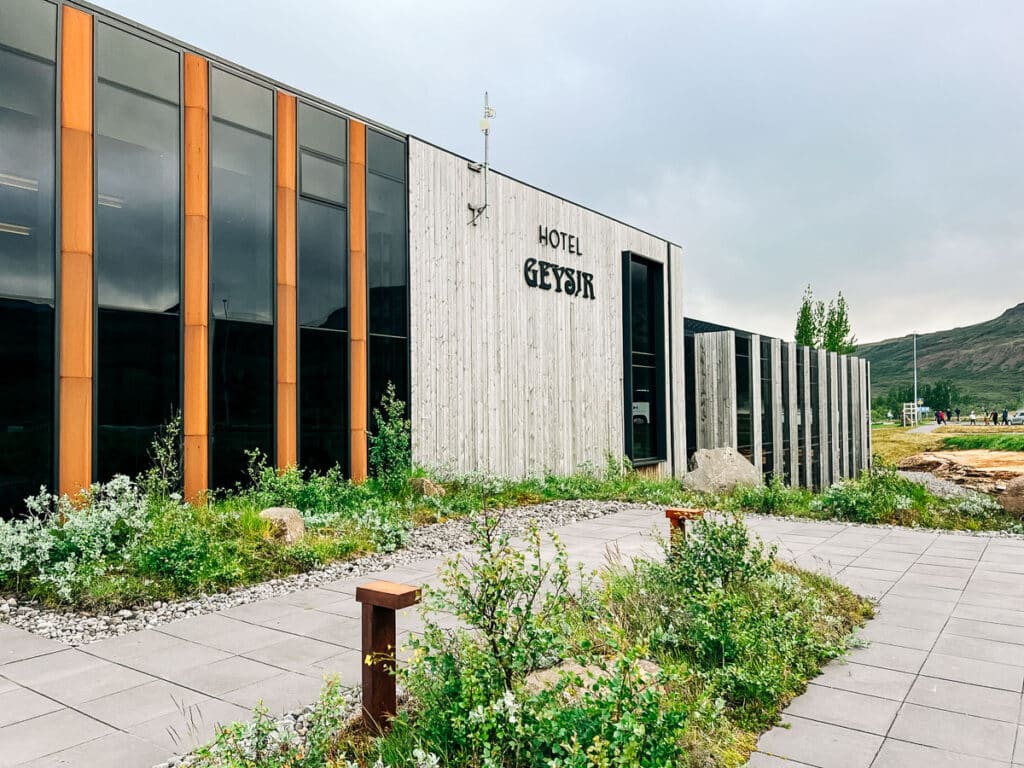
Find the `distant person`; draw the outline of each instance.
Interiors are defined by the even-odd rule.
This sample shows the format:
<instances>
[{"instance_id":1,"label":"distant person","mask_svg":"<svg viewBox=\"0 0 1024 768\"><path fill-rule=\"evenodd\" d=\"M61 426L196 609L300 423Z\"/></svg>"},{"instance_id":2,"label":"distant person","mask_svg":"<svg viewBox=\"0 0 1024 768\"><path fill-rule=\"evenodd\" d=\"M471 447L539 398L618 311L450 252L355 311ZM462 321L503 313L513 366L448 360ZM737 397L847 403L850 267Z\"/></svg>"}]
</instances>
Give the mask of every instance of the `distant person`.
<instances>
[{"instance_id":1,"label":"distant person","mask_svg":"<svg viewBox=\"0 0 1024 768\"><path fill-rule=\"evenodd\" d=\"M999 422L998 416L998 412L994 410L991 415L992 422L993 426L998 426Z\"/></svg>"},{"instance_id":2,"label":"distant person","mask_svg":"<svg viewBox=\"0 0 1024 768\"><path fill-rule=\"evenodd\" d=\"M984 426L988 427L989 423L989 419L990 415L988 412L985 412L984 417Z\"/></svg>"},{"instance_id":3,"label":"distant person","mask_svg":"<svg viewBox=\"0 0 1024 768\"><path fill-rule=\"evenodd\" d=\"M1005 426L1009 426L1008 410L1004 408L1002 415L1002 424Z\"/></svg>"},{"instance_id":4,"label":"distant person","mask_svg":"<svg viewBox=\"0 0 1024 768\"><path fill-rule=\"evenodd\" d=\"M972 410L969 415L969 419L970 425L975 425L976 427L976 415L974 411Z\"/></svg>"},{"instance_id":5,"label":"distant person","mask_svg":"<svg viewBox=\"0 0 1024 768\"><path fill-rule=\"evenodd\" d=\"M961 409L957 408L956 410L955 408L955 414L957 422L958 423L960 423L961 419Z\"/></svg>"},{"instance_id":6,"label":"distant person","mask_svg":"<svg viewBox=\"0 0 1024 768\"><path fill-rule=\"evenodd\" d=\"M940 411L936 411L935 415L936 423L941 426L943 418L943 415L941 409Z\"/></svg>"}]
</instances>

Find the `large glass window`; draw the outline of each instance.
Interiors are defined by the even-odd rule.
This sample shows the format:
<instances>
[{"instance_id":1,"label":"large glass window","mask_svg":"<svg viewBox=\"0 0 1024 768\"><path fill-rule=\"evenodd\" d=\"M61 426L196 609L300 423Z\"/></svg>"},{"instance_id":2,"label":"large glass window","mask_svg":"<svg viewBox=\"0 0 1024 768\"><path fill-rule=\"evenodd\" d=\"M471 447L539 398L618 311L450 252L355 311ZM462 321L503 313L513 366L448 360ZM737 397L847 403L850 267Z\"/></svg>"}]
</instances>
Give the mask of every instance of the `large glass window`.
<instances>
[{"instance_id":1,"label":"large glass window","mask_svg":"<svg viewBox=\"0 0 1024 768\"><path fill-rule=\"evenodd\" d=\"M761 385L760 389L761 403L754 405L761 410L761 436L762 446L761 469L762 473L769 474L774 472L773 400L772 359L771 339L762 337L760 343L760 369Z\"/></svg>"},{"instance_id":2,"label":"large glass window","mask_svg":"<svg viewBox=\"0 0 1024 768\"><path fill-rule=\"evenodd\" d=\"M378 407L389 383L394 384L397 397L403 401L409 412L408 337L408 280L406 156L406 146L403 142L373 130L367 130L367 259L369 302L369 405L371 409Z\"/></svg>"},{"instance_id":3,"label":"large glass window","mask_svg":"<svg viewBox=\"0 0 1024 768\"><path fill-rule=\"evenodd\" d=\"M274 282L273 203L274 184L273 95L270 90L217 69L211 69L210 309L211 313L211 486L229 488L244 477L247 450L257 449L274 459L274 387L273 286Z\"/></svg>"},{"instance_id":4,"label":"large glass window","mask_svg":"<svg viewBox=\"0 0 1024 768\"><path fill-rule=\"evenodd\" d=\"M628 277L626 284L628 288L626 315L628 324L627 335L627 383L626 402L630 420L627 424L627 443L633 463L651 463L665 459L664 395L661 383L664 379L663 343L663 305L662 266L627 252L624 259Z\"/></svg>"},{"instance_id":5,"label":"large glass window","mask_svg":"<svg viewBox=\"0 0 1024 768\"><path fill-rule=\"evenodd\" d=\"M102 22L97 27L96 63L98 79L95 92L96 168L96 248L95 257L98 311L96 334L97 449L96 476L105 481L115 474L136 474L148 464L147 449L156 430L174 414L180 403L180 241L181 219L180 171L179 54Z\"/></svg>"},{"instance_id":6,"label":"large glass window","mask_svg":"<svg viewBox=\"0 0 1024 768\"><path fill-rule=\"evenodd\" d=\"M737 451L753 462L752 377L751 340L749 335L737 333L735 337L735 361L737 392Z\"/></svg>"},{"instance_id":7,"label":"large glass window","mask_svg":"<svg viewBox=\"0 0 1024 768\"><path fill-rule=\"evenodd\" d=\"M298 230L299 418L299 459L303 466L324 471L336 464L348 470L348 328L348 229L346 164L347 126L345 119L306 104L300 104L298 110L299 175Z\"/></svg>"},{"instance_id":8,"label":"large glass window","mask_svg":"<svg viewBox=\"0 0 1024 768\"><path fill-rule=\"evenodd\" d=\"M55 245L56 71L56 6L41 0L0 0L0 328L5 330L0 336L0 518L23 512L22 499L37 492L41 485L55 485L54 450L55 311L54 305Z\"/></svg>"}]
</instances>

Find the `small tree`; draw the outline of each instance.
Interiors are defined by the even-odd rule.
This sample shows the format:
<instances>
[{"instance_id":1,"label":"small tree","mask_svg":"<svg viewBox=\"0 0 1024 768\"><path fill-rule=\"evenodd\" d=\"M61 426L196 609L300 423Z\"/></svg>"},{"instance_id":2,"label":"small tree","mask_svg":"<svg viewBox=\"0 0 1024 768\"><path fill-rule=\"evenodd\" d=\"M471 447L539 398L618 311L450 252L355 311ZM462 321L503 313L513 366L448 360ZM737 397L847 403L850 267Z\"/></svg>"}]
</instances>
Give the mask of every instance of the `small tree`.
<instances>
[{"instance_id":1,"label":"small tree","mask_svg":"<svg viewBox=\"0 0 1024 768\"><path fill-rule=\"evenodd\" d=\"M851 332L847 304L840 290L835 301L829 303L828 311L822 332L822 347L827 350L844 354L851 354L856 351L856 338Z\"/></svg>"},{"instance_id":2,"label":"small tree","mask_svg":"<svg viewBox=\"0 0 1024 768\"><path fill-rule=\"evenodd\" d=\"M389 381L381 401L380 408L374 408L373 413L376 430L369 437L368 457L370 466L376 479L385 490L394 495L399 495L404 487L411 469L411 460L410 437L411 425L409 420L405 418L405 403L397 397L394 384Z\"/></svg>"},{"instance_id":3,"label":"small tree","mask_svg":"<svg viewBox=\"0 0 1024 768\"><path fill-rule=\"evenodd\" d=\"M811 347L815 346L817 338L817 326L812 289L809 284L805 290L796 323L795 340L797 344Z\"/></svg>"}]
</instances>

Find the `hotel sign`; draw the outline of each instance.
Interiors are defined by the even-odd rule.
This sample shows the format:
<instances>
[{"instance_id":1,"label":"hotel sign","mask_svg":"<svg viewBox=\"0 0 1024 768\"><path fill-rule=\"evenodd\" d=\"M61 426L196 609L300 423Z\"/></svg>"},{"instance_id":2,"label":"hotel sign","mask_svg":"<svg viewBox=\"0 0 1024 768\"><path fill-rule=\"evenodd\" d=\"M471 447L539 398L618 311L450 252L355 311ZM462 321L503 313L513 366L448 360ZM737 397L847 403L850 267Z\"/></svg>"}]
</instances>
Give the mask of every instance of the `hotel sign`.
<instances>
[{"instance_id":1,"label":"hotel sign","mask_svg":"<svg viewBox=\"0 0 1024 768\"><path fill-rule=\"evenodd\" d=\"M528 257L524 264L523 272L526 283L529 287L541 289L592 300L596 299L593 282L593 274L571 267L562 266L543 260ZM574 255L582 256L583 254L578 236L541 225L539 229L539 244Z\"/></svg>"}]
</instances>

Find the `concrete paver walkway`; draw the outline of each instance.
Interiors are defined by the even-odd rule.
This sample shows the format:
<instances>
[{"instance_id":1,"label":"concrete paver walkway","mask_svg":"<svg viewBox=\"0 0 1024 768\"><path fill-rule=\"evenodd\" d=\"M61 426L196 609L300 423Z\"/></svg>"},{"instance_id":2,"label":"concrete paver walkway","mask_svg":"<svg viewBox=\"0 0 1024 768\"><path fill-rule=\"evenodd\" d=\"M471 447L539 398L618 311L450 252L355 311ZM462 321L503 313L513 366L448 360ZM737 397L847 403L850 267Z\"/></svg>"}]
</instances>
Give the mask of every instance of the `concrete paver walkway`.
<instances>
[{"instance_id":1,"label":"concrete paver walkway","mask_svg":"<svg viewBox=\"0 0 1024 768\"><path fill-rule=\"evenodd\" d=\"M1009 767L1015 755L1024 766L1024 737L1018 746L1024 678L1024 541L751 517L747 523L767 541L780 543L780 556L829 573L861 593L880 598L878 614L863 634L872 644L852 653L848 662L832 663L784 713L785 727L763 734L750 766L839 768L905 766ZM356 684L360 673L359 607L353 598L356 585L377 577L422 584L436 581L436 559L189 619L73 649L0 623L0 768L42 768L51 766L148 768L209 740L217 724L249 718L251 706L261 699L276 713L314 702L326 674L338 674L345 683ZM609 544L626 556L660 551L649 531L668 529L660 512L639 508L559 529L572 560L595 568L603 563ZM398 617L402 634L420 627L415 610Z\"/></svg>"}]
</instances>

